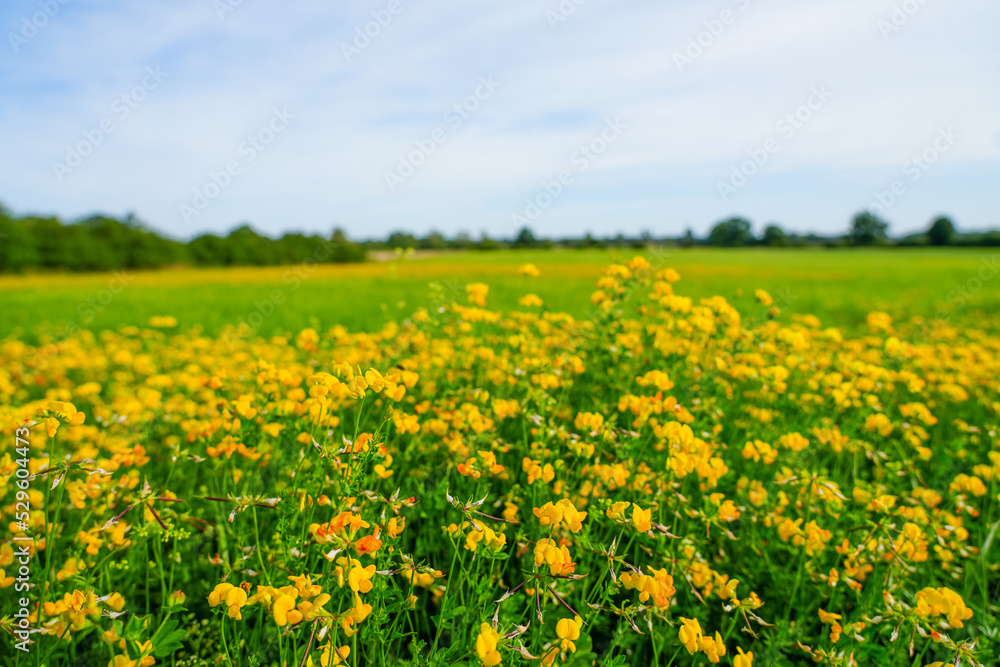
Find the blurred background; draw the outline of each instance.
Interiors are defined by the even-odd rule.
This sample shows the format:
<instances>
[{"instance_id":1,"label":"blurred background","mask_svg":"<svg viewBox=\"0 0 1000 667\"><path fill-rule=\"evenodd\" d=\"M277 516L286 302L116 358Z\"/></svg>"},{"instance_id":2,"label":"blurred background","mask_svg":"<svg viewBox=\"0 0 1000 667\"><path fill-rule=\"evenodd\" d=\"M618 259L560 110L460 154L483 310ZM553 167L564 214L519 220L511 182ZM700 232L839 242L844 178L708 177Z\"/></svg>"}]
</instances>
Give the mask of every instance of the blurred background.
<instances>
[{"instance_id":1,"label":"blurred background","mask_svg":"<svg viewBox=\"0 0 1000 667\"><path fill-rule=\"evenodd\" d=\"M8 0L0 8L5 43L0 60L0 198L9 216L56 216L67 222L100 213L185 241L205 232L224 234L243 224L272 237L291 230L328 235L335 226L352 239L385 239L396 230L422 238L434 230L446 237L512 239L526 226L539 238L624 236L651 239L706 237L718 221L746 218L758 238L771 223L792 234L844 235L859 210L875 213L895 238L926 231L935 217L946 213L963 233L996 227L1000 191L1000 4L986 0L647 1L567 0L418 3L408 0L272 3L235 0L146 1Z\"/></svg>"}]
</instances>

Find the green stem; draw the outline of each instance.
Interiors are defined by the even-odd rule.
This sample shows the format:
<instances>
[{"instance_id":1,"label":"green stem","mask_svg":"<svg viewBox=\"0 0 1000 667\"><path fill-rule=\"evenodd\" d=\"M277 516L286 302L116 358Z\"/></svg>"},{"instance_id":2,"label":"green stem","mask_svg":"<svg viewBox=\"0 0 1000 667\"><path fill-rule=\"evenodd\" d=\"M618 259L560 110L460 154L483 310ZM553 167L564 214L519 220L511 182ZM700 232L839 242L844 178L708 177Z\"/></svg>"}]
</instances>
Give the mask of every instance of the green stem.
<instances>
[{"instance_id":1,"label":"green stem","mask_svg":"<svg viewBox=\"0 0 1000 667\"><path fill-rule=\"evenodd\" d=\"M253 515L256 543L256 549L261 569L267 581L269 586L271 586L272 582L262 557L262 550L256 508L256 504L253 507Z\"/></svg>"}]
</instances>

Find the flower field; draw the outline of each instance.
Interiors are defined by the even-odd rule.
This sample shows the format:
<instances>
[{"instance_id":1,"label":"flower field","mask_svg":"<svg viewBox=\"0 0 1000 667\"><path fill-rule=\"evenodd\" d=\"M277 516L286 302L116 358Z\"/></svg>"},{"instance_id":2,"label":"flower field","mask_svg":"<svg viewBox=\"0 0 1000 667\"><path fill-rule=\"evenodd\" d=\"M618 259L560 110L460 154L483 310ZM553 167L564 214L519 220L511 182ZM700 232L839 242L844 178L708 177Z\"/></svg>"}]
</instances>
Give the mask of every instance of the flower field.
<instances>
[{"instance_id":1,"label":"flower field","mask_svg":"<svg viewBox=\"0 0 1000 667\"><path fill-rule=\"evenodd\" d=\"M0 495L4 524L0 553L0 651L4 665L239 665L707 665L1000 665L1000 511L1000 314L905 319L875 310L858 329L784 309L761 289L751 314L722 297L690 298L677 271L638 258L604 267L584 317L553 310L529 288L539 270L530 263L518 269L527 287L516 308L492 309L488 284L474 282L374 331L304 328L289 336L209 335L164 313L144 325L77 334L35 346L11 336L0 343Z\"/></svg>"}]
</instances>

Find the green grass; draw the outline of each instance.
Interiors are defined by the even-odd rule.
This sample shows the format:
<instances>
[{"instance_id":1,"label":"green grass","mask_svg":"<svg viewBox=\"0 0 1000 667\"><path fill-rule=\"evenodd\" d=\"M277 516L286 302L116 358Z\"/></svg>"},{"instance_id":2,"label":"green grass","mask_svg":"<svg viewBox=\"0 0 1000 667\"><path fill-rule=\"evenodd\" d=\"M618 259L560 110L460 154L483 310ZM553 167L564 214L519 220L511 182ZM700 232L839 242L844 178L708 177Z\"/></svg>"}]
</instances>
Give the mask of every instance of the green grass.
<instances>
[{"instance_id":1,"label":"green grass","mask_svg":"<svg viewBox=\"0 0 1000 667\"><path fill-rule=\"evenodd\" d=\"M401 321L418 307L433 307L437 299L462 297L466 283L481 281L490 284L489 306L501 309L517 307L517 298L530 291L539 294L550 308L585 317L590 306L588 298L601 268L613 259L628 259L637 252L628 249L612 251L511 251L453 254L404 261L318 267L311 272L299 267L170 270L127 274L128 286L115 291L112 274L4 276L0 280L0 337L12 336L33 341L44 331L58 338L66 335L66 326L97 331L128 325L147 325L151 315L175 315L182 328L198 326L211 335L242 322L259 323L258 333L266 335L341 324L351 330L372 330L389 321ZM696 298L721 294L736 303L744 313L754 312L753 291L759 287L770 292L786 317L794 312L819 315L825 325L853 327L871 310L883 310L898 318L916 315L929 317L961 310L995 310L1000 304L1000 275L977 279L978 271L997 256L985 249L861 250L773 250L669 249L644 253L657 268L674 267L683 275L676 291ZM526 261L536 264L543 273L539 278L520 278L515 269ZM959 287L965 287L970 298L959 299Z\"/></svg>"}]
</instances>

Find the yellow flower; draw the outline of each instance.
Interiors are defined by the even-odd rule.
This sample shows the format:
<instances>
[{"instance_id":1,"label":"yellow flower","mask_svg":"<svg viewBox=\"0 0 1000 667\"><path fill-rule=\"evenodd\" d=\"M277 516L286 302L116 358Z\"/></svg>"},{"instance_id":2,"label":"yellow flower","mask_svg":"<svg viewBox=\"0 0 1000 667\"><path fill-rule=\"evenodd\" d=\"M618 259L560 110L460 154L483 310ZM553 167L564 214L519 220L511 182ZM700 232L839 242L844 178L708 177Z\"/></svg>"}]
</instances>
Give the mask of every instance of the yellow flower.
<instances>
[{"instance_id":1,"label":"yellow flower","mask_svg":"<svg viewBox=\"0 0 1000 667\"><path fill-rule=\"evenodd\" d=\"M295 607L295 598L290 595L282 594L274 601L272 608L272 614L276 624L281 628L290 623L294 625L301 621L301 614Z\"/></svg>"},{"instance_id":2,"label":"yellow flower","mask_svg":"<svg viewBox=\"0 0 1000 667\"><path fill-rule=\"evenodd\" d=\"M708 658L711 663L719 663L720 657L726 655L726 647L723 642L720 633L716 632L714 638L706 637L700 638L698 642L699 648Z\"/></svg>"},{"instance_id":3,"label":"yellow flower","mask_svg":"<svg viewBox=\"0 0 1000 667\"><path fill-rule=\"evenodd\" d=\"M582 620L580 616L576 616L572 619L564 618L558 621L556 628L557 636L561 639L560 648L564 651L568 651L572 653L576 651L575 640L579 639L582 625Z\"/></svg>"},{"instance_id":4,"label":"yellow flower","mask_svg":"<svg viewBox=\"0 0 1000 667\"><path fill-rule=\"evenodd\" d=\"M372 368L365 372L365 380L370 388L377 393L381 392L387 385L387 384L384 378L376 369Z\"/></svg>"},{"instance_id":5,"label":"yellow flower","mask_svg":"<svg viewBox=\"0 0 1000 667\"><path fill-rule=\"evenodd\" d=\"M934 588L928 587L923 589L916 594L917 606L915 610L916 614L923 617L930 617L945 616L950 626L954 628L963 628L963 621L973 616L972 610L967 608L961 596L951 589L944 587Z\"/></svg>"},{"instance_id":6,"label":"yellow flower","mask_svg":"<svg viewBox=\"0 0 1000 667\"><path fill-rule=\"evenodd\" d=\"M548 538L538 540L534 549L534 561L536 566L540 567L544 565L549 568L550 574L555 575L571 574L574 570L576 564L572 561L566 545L557 546L556 542Z\"/></svg>"},{"instance_id":7,"label":"yellow flower","mask_svg":"<svg viewBox=\"0 0 1000 667\"><path fill-rule=\"evenodd\" d=\"M536 480L541 479L544 483L548 483L554 479L555 475L553 466L549 463L542 465L540 461L534 460L529 457L522 458L522 468L528 475L528 485L533 484Z\"/></svg>"},{"instance_id":8,"label":"yellow flower","mask_svg":"<svg viewBox=\"0 0 1000 667\"><path fill-rule=\"evenodd\" d=\"M582 521L586 519L587 512L577 510L571 501L565 498L560 500L554 505L550 501L539 508L534 508L534 513L542 526L551 525L556 528L564 524L571 532L576 533L582 529Z\"/></svg>"},{"instance_id":9,"label":"yellow flower","mask_svg":"<svg viewBox=\"0 0 1000 667\"><path fill-rule=\"evenodd\" d=\"M533 293L529 293L519 298L519 302L521 306L528 307L539 307L543 305L543 301L540 297Z\"/></svg>"},{"instance_id":10,"label":"yellow flower","mask_svg":"<svg viewBox=\"0 0 1000 667\"><path fill-rule=\"evenodd\" d=\"M641 575L628 572L621 573L620 580L626 589L635 589L639 591L639 598L641 602L646 602L651 596L656 607L663 609L667 607L676 590L673 584L673 577L664 569L650 568L648 570L650 574Z\"/></svg>"},{"instance_id":11,"label":"yellow flower","mask_svg":"<svg viewBox=\"0 0 1000 667\"><path fill-rule=\"evenodd\" d=\"M178 323L177 318L172 316L151 316L149 320L149 325L158 328L167 328L176 327Z\"/></svg>"},{"instance_id":12,"label":"yellow flower","mask_svg":"<svg viewBox=\"0 0 1000 667\"><path fill-rule=\"evenodd\" d=\"M735 591L740 582L738 579L731 579L721 586L720 587L718 593L721 598L725 600L732 600L737 598Z\"/></svg>"},{"instance_id":13,"label":"yellow flower","mask_svg":"<svg viewBox=\"0 0 1000 667\"><path fill-rule=\"evenodd\" d=\"M488 526L474 521L472 529L467 535L465 548L471 551L476 551L480 542L483 542L488 549L495 550L501 550L506 544L506 535L502 532L497 533Z\"/></svg>"},{"instance_id":14,"label":"yellow flower","mask_svg":"<svg viewBox=\"0 0 1000 667\"><path fill-rule=\"evenodd\" d=\"M474 283L471 283L466 286L466 290L469 302L477 306L482 307L486 307L486 297L489 290L489 286L483 283L478 282Z\"/></svg>"},{"instance_id":15,"label":"yellow flower","mask_svg":"<svg viewBox=\"0 0 1000 667\"><path fill-rule=\"evenodd\" d=\"M606 516L614 520L622 523L626 523L627 519L625 515L626 510L630 507L630 503L626 501L619 501L613 503L606 511Z\"/></svg>"},{"instance_id":16,"label":"yellow flower","mask_svg":"<svg viewBox=\"0 0 1000 667\"><path fill-rule=\"evenodd\" d=\"M839 614L826 612L825 610L819 608L818 613L819 617L822 623L827 624L832 624L840 620L843 617Z\"/></svg>"},{"instance_id":17,"label":"yellow flower","mask_svg":"<svg viewBox=\"0 0 1000 667\"><path fill-rule=\"evenodd\" d=\"M752 667L753 661L753 652L744 653L743 649L737 646L738 655L734 656L733 661L733 667Z\"/></svg>"},{"instance_id":18,"label":"yellow flower","mask_svg":"<svg viewBox=\"0 0 1000 667\"><path fill-rule=\"evenodd\" d=\"M702 631L698 619L689 619L680 617L682 624L678 634L680 640L689 654L693 654L699 650L699 641L702 637Z\"/></svg>"},{"instance_id":19,"label":"yellow flower","mask_svg":"<svg viewBox=\"0 0 1000 667\"><path fill-rule=\"evenodd\" d=\"M754 293L756 300L766 307L773 305L773 299L769 293L762 289L757 289Z\"/></svg>"},{"instance_id":20,"label":"yellow flower","mask_svg":"<svg viewBox=\"0 0 1000 667\"><path fill-rule=\"evenodd\" d=\"M348 583L351 590L362 593L366 593L370 591L372 587L371 580L375 573L376 567L373 563L366 567L361 567L361 563L355 559L352 559L352 568L348 576Z\"/></svg>"},{"instance_id":21,"label":"yellow flower","mask_svg":"<svg viewBox=\"0 0 1000 667\"><path fill-rule=\"evenodd\" d=\"M405 517L392 517L387 523L386 532L393 539L399 536L405 530Z\"/></svg>"},{"instance_id":22,"label":"yellow flower","mask_svg":"<svg viewBox=\"0 0 1000 667\"><path fill-rule=\"evenodd\" d=\"M641 533L647 532L652 529L651 520L651 509L643 510L637 505L633 503L632 521L637 531Z\"/></svg>"},{"instance_id":23,"label":"yellow flower","mask_svg":"<svg viewBox=\"0 0 1000 667\"><path fill-rule=\"evenodd\" d=\"M208 600L211 607L214 607L224 603L227 607L229 617L238 620L242 619L241 611L242 607L246 605L248 596L242 588L228 583L220 583L210 594Z\"/></svg>"},{"instance_id":24,"label":"yellow flower","mask_svg":"<svg viewBox=\"0 0 1000 667\"><path fill-rule=\"evenodd\" d=\"M499 635L495 629L487 623L482 623L480 627L480 632L476 640L476 651L482 664L486 667L493 667L501 662L501 656L497 648L499 640Z\"/></svg>"},{"instance_id":25,"label":"yellow flower","mask_svg":"<svg viewBox=\"0 0 1000 667\"><path fill-rule=\"evenodd\" d=\"M334 667L338 665L345 664L350 654L350 646L345 645L336 648L332 643L328 643L320 647L321 652L320 663L321 667ZM311 659L308 664L312 664Z\"/></svg>"}]
</instances>

